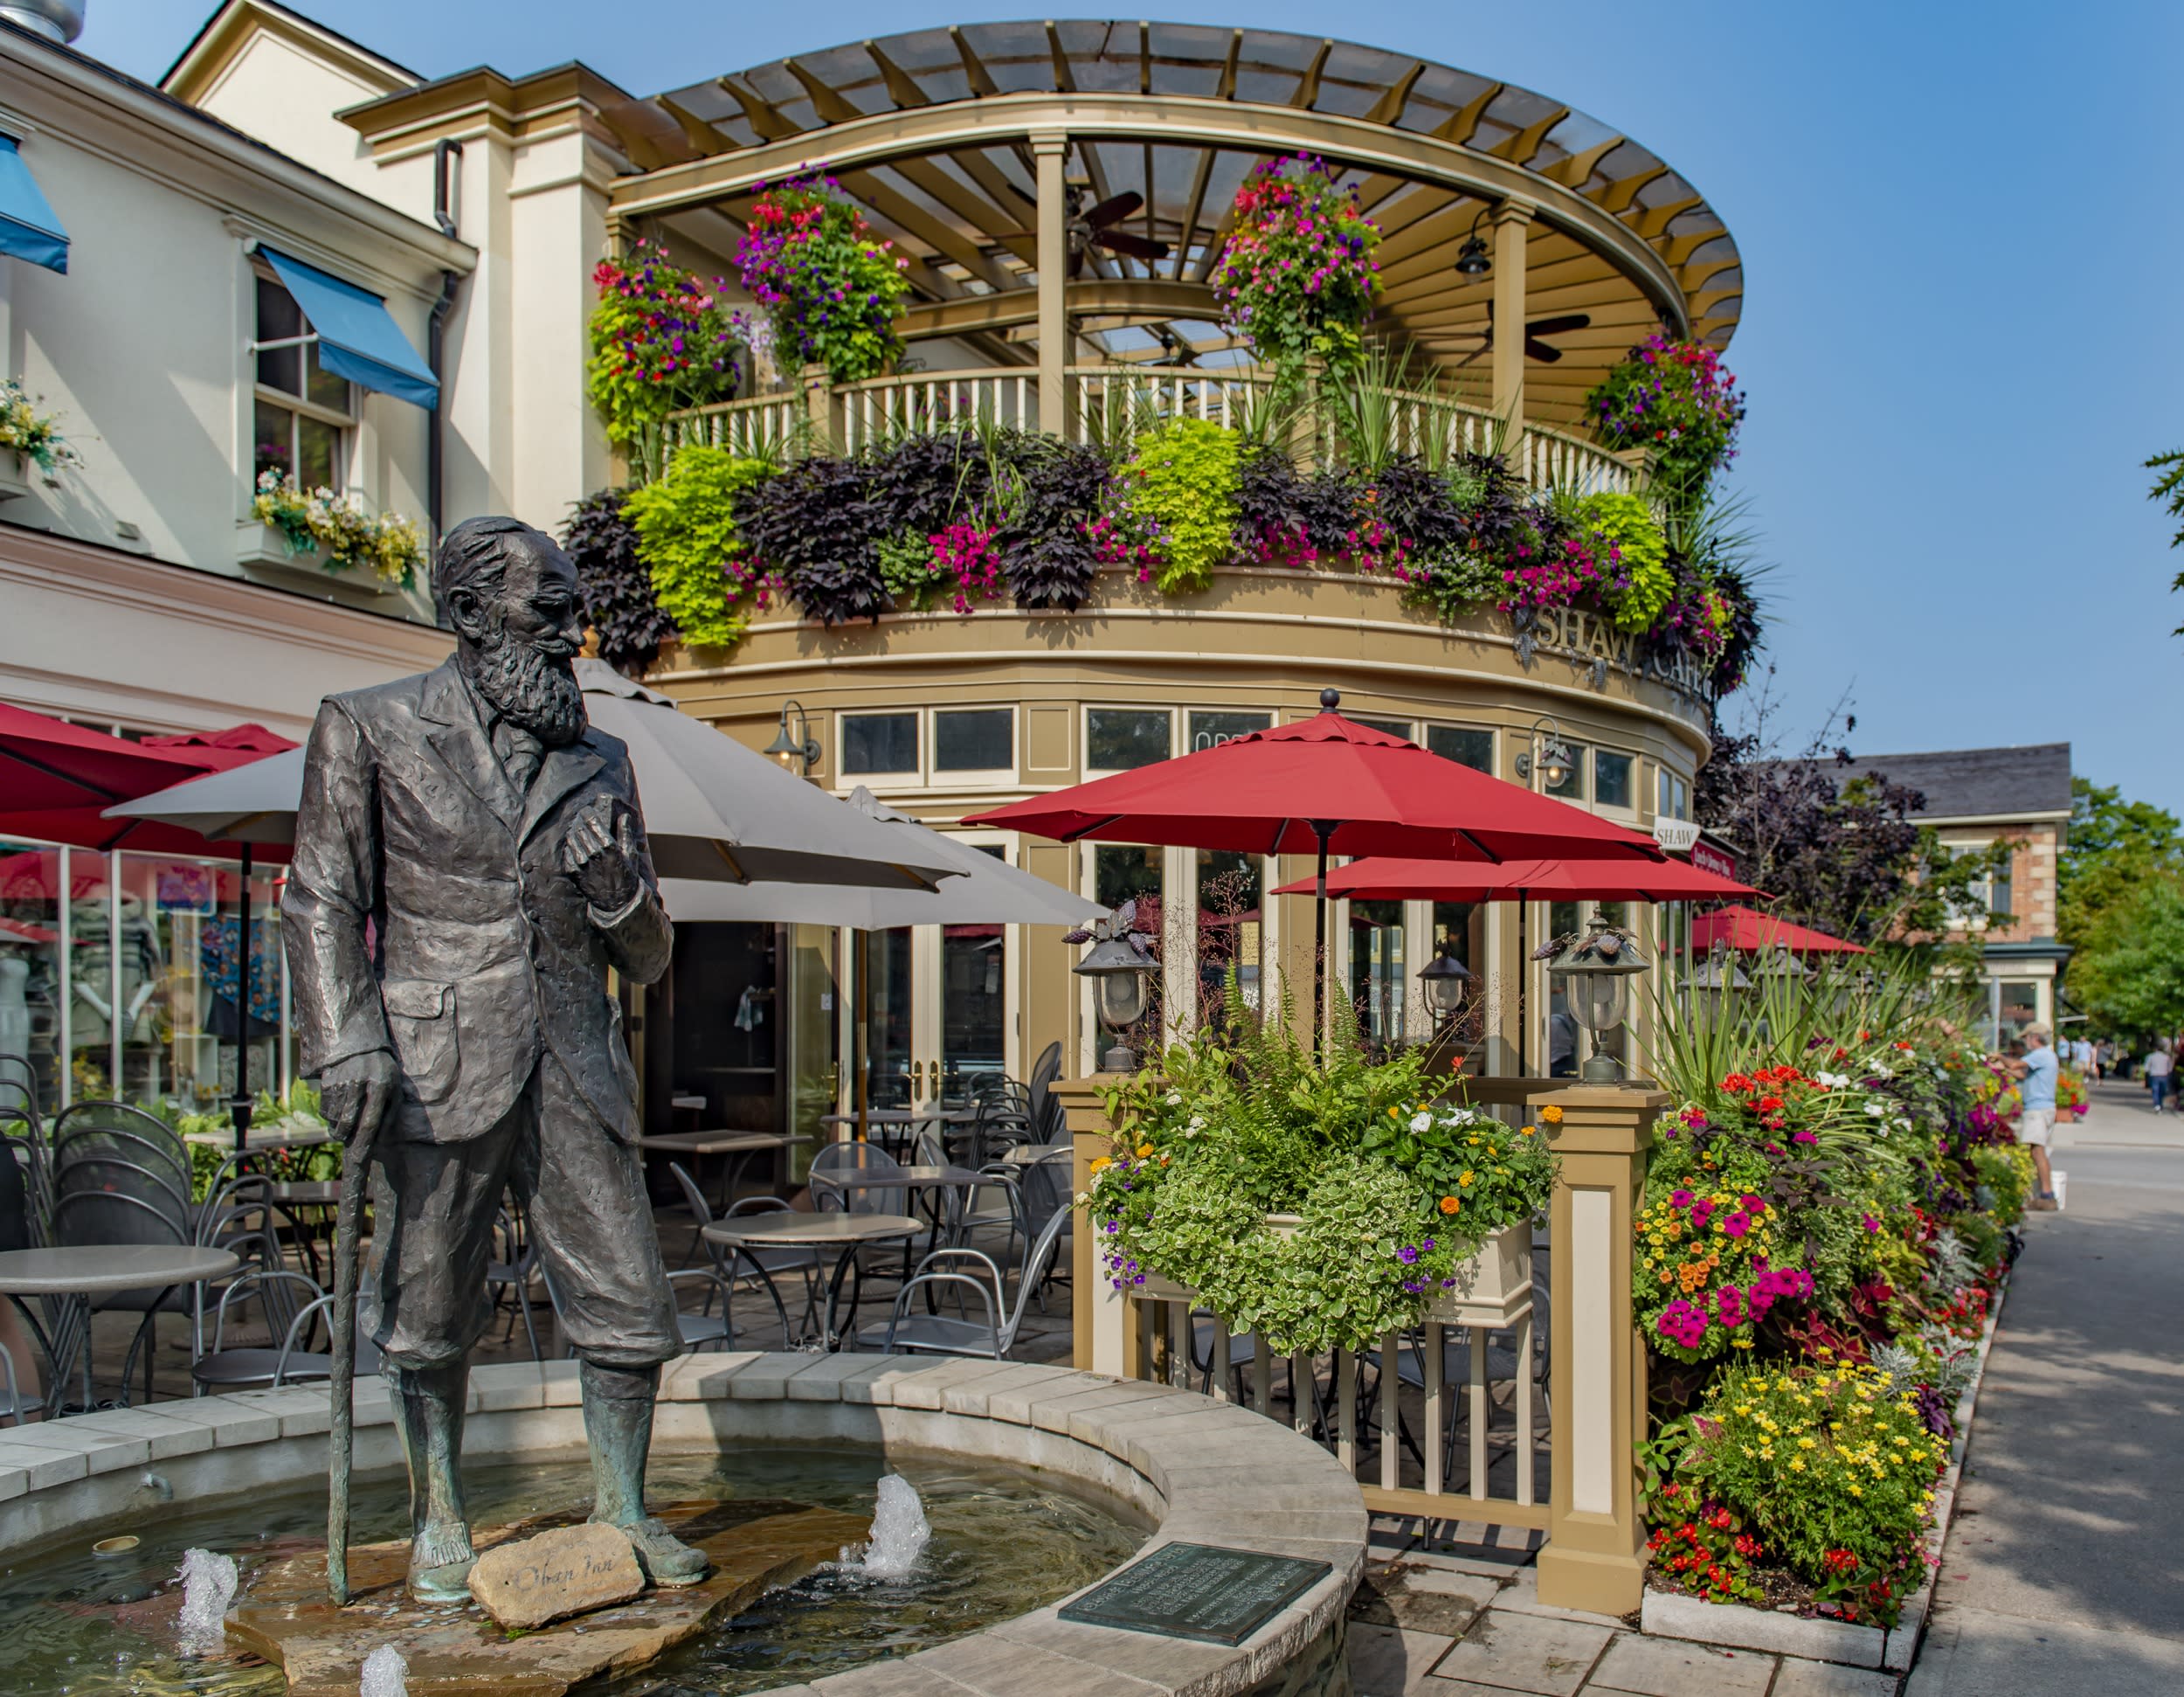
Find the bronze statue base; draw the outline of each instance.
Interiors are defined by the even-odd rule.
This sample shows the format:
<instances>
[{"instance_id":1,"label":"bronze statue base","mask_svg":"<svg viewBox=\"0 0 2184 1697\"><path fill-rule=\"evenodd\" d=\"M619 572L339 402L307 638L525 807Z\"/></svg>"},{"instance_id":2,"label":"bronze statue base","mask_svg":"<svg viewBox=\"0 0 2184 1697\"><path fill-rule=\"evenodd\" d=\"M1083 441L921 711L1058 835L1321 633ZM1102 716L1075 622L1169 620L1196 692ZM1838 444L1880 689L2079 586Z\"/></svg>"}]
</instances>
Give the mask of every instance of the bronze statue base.
<instances>
[{"instance_id":1,"label":"bronze statue base","mask_svg":"<svg viewBox=\"0 0 2184 1697\"><path fill-rule=\"evenodd\" d=\"M406 1661L409 1697L556 1697L598 1673L639 1667L771 1588L791 1583L870 1534L868 1518L780 1500L750 1500L722 1503L685 1502L661 1508L658 1513L680 1539L706 1552L715 1564L712 1575L694 1587L651 1590L634 1599L520 1634L506 1631L476 1607L420 1606L405 1594L408 1541L351 1547L349 1561L354 1603L339 1610L327 1600L323 1548L276 1561L252 1576L226 1617L229 1643L281 1666L292 1697L354 1697L365 1659L382 1645L392 1644ZM479 1552L573 1520L571 1516L542 1516L473 1534Z\"/></svg>"}]
</instances>

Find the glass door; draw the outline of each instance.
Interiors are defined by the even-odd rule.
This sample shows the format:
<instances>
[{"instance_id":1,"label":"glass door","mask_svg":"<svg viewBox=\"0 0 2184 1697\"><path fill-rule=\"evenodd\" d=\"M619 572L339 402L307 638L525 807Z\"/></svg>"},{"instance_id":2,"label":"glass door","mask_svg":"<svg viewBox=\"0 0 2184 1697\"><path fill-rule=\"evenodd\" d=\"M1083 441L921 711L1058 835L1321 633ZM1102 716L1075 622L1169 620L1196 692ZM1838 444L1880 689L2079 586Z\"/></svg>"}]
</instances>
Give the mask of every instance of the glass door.
<instances>
[{"instance_id":1,"label":"glass door","mask_svg":"<svg viewBox=\"0 0 2184 1697\"><path fill-rule=\"evenodd\" d=\"M1013 1072L1014 1042L1011 925L969 920L963 923L916 927L910 952L909 1098L920 1108L964 1105L983 1082ZM971 842L970 845L1006 862L1009 845L999 840Z\"/></svg>"}]
</instances>

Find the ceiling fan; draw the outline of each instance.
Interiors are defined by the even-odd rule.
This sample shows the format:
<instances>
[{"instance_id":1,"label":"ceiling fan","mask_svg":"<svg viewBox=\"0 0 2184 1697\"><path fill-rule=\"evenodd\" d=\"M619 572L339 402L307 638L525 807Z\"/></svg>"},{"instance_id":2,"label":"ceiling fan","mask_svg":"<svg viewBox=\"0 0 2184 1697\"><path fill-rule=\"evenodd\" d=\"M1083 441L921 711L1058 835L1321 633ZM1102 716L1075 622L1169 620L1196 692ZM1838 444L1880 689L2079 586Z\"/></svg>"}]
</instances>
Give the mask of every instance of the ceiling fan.
<instances>
[{"instance_id":1,"label":"ceiling fan","mask_svg":"<svg viewBox=\"0 0 2184 1697\"><path fill-rule=\"evenodd\" d=\"M1543 338L1589 328L1591 322L1589 313L1570 313L1531 321L1525 327L1524 352L1527 357L1543 364L1556 364L1564 355ZM1480 347L1459 362L1459 366L1469 364L1494 346L1494 303L1490 298L1487 303L1487 322Z\"/></svg>"},{"instance_id":2,"label":"ceiling fan","mask_svg":"<svg viewBox=\"0 0 2184 1697\"><path fill-rule=\"evenodd\" d=\"M1166 258L1171 250L1168 244L1136 235L1116 227L1143 209L1144 197L1134 190L1124 191L1086 208L1081 190L1073 184L1067 188L1067 218L1065 236L1068 250L1067 275L1073 279L1081 274L1089 249L1095 248L1149 263ZM1032 236L1032 232L1017 232L1019 236Z\"/></svg>"}]
</instances>

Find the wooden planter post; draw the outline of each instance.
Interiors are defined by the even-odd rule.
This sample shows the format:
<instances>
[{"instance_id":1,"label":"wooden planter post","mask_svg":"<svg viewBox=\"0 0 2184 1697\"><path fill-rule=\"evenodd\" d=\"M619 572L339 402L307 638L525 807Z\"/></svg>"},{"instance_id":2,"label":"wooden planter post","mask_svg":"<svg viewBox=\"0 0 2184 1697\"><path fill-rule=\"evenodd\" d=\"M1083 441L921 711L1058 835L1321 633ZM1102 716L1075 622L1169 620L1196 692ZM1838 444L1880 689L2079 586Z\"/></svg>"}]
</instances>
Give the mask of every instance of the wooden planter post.
<instances>
[{"instance_id":1,"label":"wooden planter post","mask_svg":"<svg viewBox=\"0 0 2184 1697\"><path fill-rule=\"evenodd\" d=\"M1633 1236L1655 1120L1671 1098L1643 1085L1574 1085L1538 1092L1531 1098L1535 1114L1552 1103L1563 1110L1559 1124L1537 1121L1562 1161L1552 1202L1552 1393L1555 1423L1547 1542L1538 1555L1538 1596L1545 1604L1618 1616L1635 1612L1642 1603L1646 1560L1637 1498L1636 1443L1645 1430L1645 1356L1633 1321Z\"/></svg>"},{"instance_id":2,"label":"wooden planter post","mask_svg":"<svg viewBox=\"0 0 2184 1697\"><path fill-rule=\"evenodd\" d=\"M1126 1377L1131 1315L1129 1302L1100 1274L1095 1234L1089 1219L1081 1216L1072 1227L1073 1365L1080 1369ZM1111 1152L1113 1126L1099 1092L1113 1077L1057 1081L1051 1088L1062 1104L1074 1148L1071 1201L1089 1190L1091 1161Z\"/></svg>"}]
</instances>

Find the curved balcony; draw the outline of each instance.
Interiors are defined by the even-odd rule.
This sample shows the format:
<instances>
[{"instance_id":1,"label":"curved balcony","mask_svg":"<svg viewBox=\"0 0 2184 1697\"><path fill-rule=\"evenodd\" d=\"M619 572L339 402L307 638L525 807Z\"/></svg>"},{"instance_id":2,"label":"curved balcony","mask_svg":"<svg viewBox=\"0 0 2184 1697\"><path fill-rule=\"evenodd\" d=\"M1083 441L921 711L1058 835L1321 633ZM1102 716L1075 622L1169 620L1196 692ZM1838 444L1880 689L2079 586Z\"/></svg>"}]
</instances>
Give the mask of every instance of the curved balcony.
<instances>
[{"instance_id":1,"label":"curved balcony","mask_svg":"<svg viewBox=\"0 0 2184 1697\"><path fill-rule=\"evenodd\" d=\"M1027 367L998 367L945 372L914 371L839 386L811 375L799 390L779 390L671 415L667 426L667 447L700 442L740 454L786 460L819 450L847 454L903 436L984 423L1033 431L1050 427L1041 415L1039 374ZM1487 408L1425 390L1386 389L1391 433L1400 450L1436 460L1447 453L1506 453L1512 468L1529 486L1586 495L1642 491L1646 472L1642 453L1611 450L1562 430L1530 423L1510 445L1501 421ZM1073 366L1066 371L1065 409L1057 433L1071 442L1114 440L1152 422L1192 416L1235 428L1268 404L1275 377L1267 368L1246 365L1211 371L1109 364ZM1293 446L1299 462L1326 466L1338 458L1330 421L1308 411L1294 427Z\"/></svg>"}]
</instances>

